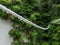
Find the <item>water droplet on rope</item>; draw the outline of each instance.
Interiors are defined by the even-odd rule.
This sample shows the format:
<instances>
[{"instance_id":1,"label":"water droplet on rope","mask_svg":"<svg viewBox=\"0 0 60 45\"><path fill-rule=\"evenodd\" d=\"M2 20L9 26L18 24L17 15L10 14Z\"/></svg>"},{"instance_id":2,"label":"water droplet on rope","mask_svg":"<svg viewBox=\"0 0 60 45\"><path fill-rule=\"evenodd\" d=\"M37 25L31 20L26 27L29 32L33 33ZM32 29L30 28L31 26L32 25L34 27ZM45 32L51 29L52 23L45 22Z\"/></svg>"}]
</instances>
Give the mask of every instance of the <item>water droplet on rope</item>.
<instances>
[{"instance_id":1,"label":"water droplet on rope","mask_svg":"<svg viewBox=\"0 0 60 45\"><path fill-rule=\"evenodd\" d=\"M24 19L19 19L22 20Z\"/></svg>"},{"instance_id":2,"label":"water droplet on rope","mask_svg":"<svg viewBox=\"0 0 60 45\"><path fill-rule=\"evenodd\" d=\"M5 12L8 13L9 15L9 12Z\"/></svg>"}]
</instances>

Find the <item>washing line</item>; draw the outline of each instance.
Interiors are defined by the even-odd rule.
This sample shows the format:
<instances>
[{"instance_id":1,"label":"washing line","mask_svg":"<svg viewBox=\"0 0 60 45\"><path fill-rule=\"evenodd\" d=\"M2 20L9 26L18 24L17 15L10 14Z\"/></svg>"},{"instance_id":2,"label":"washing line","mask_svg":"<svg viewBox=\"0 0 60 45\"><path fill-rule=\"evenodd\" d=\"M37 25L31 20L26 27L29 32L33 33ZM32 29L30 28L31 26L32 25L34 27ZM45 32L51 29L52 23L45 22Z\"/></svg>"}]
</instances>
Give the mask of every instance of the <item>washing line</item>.
<instances>
[{"instance_id":1,"label":"washing line","mask_svg":"<svg viewBox=\"0 0 60 45\"><path fill-rule=\"evenodd\" d=\"M58 23L56 22L60 21L60 17L59 19L57 19L51 22L52 23Z\"/></svg>"},{"instance_id":2,"label":"washing line","mask_svg":"<svg viewBox=\"0 0 60 45\"><path fill-rule=\"evenodd\" d=\"M47 27L47 28L42 27L28 20L20 15L9 9L5 6L1 4L0 5L0 9L2 9L2 10L7 12L7 13L11 14L21 20L24 21L24 22L29 24L37 28L41 29L46 30L50 28L50 23Z\"/></svg>"}]
</instances>

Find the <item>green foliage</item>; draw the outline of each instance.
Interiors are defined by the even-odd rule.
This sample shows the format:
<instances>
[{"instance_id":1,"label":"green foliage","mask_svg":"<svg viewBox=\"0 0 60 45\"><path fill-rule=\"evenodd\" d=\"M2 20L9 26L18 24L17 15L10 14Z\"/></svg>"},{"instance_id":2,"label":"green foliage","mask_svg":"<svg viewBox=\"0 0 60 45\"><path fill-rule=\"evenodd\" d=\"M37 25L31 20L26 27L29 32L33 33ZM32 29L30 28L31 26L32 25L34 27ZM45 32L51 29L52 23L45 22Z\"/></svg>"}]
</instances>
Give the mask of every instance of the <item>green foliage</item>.
<instances>
[{"instance_id":1,"label":"green foliage","mask_svg":"<svg viewBox=\"0 0 60 45\"><path fill-rule=\"evenodd\" d=\"M49 45L49 42L43 42L42 45Z\"/></svg>"},{"instance_id":2,"label":"green foliage","mask_svg":"<svg viewBox=\"0 0 60 45\"><path fill-rule=\"evenodd\" d=\"M10 36L15 36L15 30L11 29L9 32Z\"/></svg>"},{"instance_id":3,"label":"green foliage","mask_svg":"<svg viewBox=\"0 0 60 45\"><path fill-rule=\"evenodd\" d=\"M59 45L59 42L57 41L53 41L52 45Z\"/></svg>"},{"instance_id":4,"label":"green foliage","mask_svg":"<svg viewBox=\"0 0 60 45\"><path fill-rule=\"evenodd\" d=\"M10 19L11 21L12 23L13 21L12 25L13 29L10 30L9 33L10 36L14 38L13 39L12 45L51 45L49 44L54 45L60 45L59 42L60 44L60 25L58 24L51 24L51 26L48 30L44 31L45 30L38 29L29 24L24 23L21 19L21 21L16 17L15 17L10 14L7 14L4 10L3 12L0 8L0 17L4 19ZM10 9L19 14L25 18L37 24L38 25L45 27L47 27L47 26L51 21L52 20L59 18L60 18L60 0L0 0L0 3L6 6ZM26 43L25 41L26 38Z\"/></svg>"}]
</instances>

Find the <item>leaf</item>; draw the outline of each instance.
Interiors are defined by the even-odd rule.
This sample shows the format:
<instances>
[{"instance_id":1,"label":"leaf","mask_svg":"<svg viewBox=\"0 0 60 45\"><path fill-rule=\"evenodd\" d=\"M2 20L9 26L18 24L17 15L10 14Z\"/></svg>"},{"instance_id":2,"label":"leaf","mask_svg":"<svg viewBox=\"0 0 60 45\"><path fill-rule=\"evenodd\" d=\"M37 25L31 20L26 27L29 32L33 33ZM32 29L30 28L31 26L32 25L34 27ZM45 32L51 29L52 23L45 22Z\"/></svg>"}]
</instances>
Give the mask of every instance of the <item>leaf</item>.
<instances>
[{"instance_id":1,"label":"leaf","mask_svg":"<svg viewBox=\"0 0 60 45\"><path fill-rule=\"evenodd\" d=\"M60 39L57 37L59 37L57 32L55 35L55 33L51 34L53 35L52 38L56 40Z\"/></svg>"},{"instance_id":2,"label":"leaf","mask_svg":"<svg viewBox=\"0 0 60 45\"><path fill-rule=\"evenodd\" d=\"M29 28L33 27L31 26L33 25L27 24L25 25Z\"/></svg>"},{"instance_id":3,"label":"leaf","mask_svg":"<svg viewBox=\"0 0 60 45\"><path fill-rule=\"evenodd\" d=\"M53 40L52 45L59 45L58 41L54 41Z\"/></svg>"},{"instance_id":4,"label":"leaf","mask_svg":"<svg viewBox=\"0 0 60 45\"><path fill-rule=\"evenodd\" d=\"M11 4L12 0L7 0L5 1L9 4Z\"/></svg>"},{"instance_id":5,"label":"leaf","mask_svg":"<svg viewBox=\"0 0 60 45\"><path fill-rule=\"evenodd\" d=\"M14 16L10 15L9 14L9 18L12 20L14 20Z\"/></svg>"},{"instance_id":6,"label":"leaf","mask_svg":"<svg viewBox=\"0 0 60 45\"><path fill-rule=\"evenodd\" d=\"M15 32L12 28L9 32L9 35L13 37L15 36Z\"/></svg>"},{"instance_id":7,"label":"leaf","mask_svg":"<svg viewBox=\"0 0 60 45\"><path fill-rule=\"evenodd\" d=\"M49 45L49 43L47 42L43 42L42 45Z\"/></svg>"},{"instance_id":8,"label":"leaf","mask_svg":"<svg viewBox=\"0 0 60 45\"><path fill-rule=\"evenodd\" d=\"M33 37L37 36L38 33L34 31L35 32L30 32L30 33Z\"/></svg>"}]
</instances>

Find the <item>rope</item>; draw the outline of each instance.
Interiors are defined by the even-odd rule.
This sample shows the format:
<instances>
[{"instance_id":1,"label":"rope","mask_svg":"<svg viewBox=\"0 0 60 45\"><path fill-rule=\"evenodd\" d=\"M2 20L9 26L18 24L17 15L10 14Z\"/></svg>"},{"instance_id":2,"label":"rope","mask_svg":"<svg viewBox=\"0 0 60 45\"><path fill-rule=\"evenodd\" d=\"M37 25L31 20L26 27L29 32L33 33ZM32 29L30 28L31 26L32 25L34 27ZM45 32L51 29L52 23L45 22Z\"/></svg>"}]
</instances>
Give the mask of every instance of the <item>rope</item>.
<instances>
[{"instance_id":1,"label":"rope","mask_svg":"<svg viewBox=\"0 0 60 45\"><path fill-rule=\"evenodd\" d=\"M45 30L49 29L50 25L50 24L46 27L48 28L44 28L40 26L39 26L32 22L28 20L16 13L6 7L1 4L0 5L0 9L2 9L2 10L7 12L7 13L11 14L21 20L24 21L24 22L29 24L37 28Z\"/></svg>"},{"instance_id":2,"label":"rope","mask_svg":"<svg viewBox=\"0 0 60 45\"><path fill-rule=\"evenodd\" d=\"M60 17L59 19L57 19L51 22L51 23L55 23L59 21L60 21Z\"/></svg>"}]
</instances>

